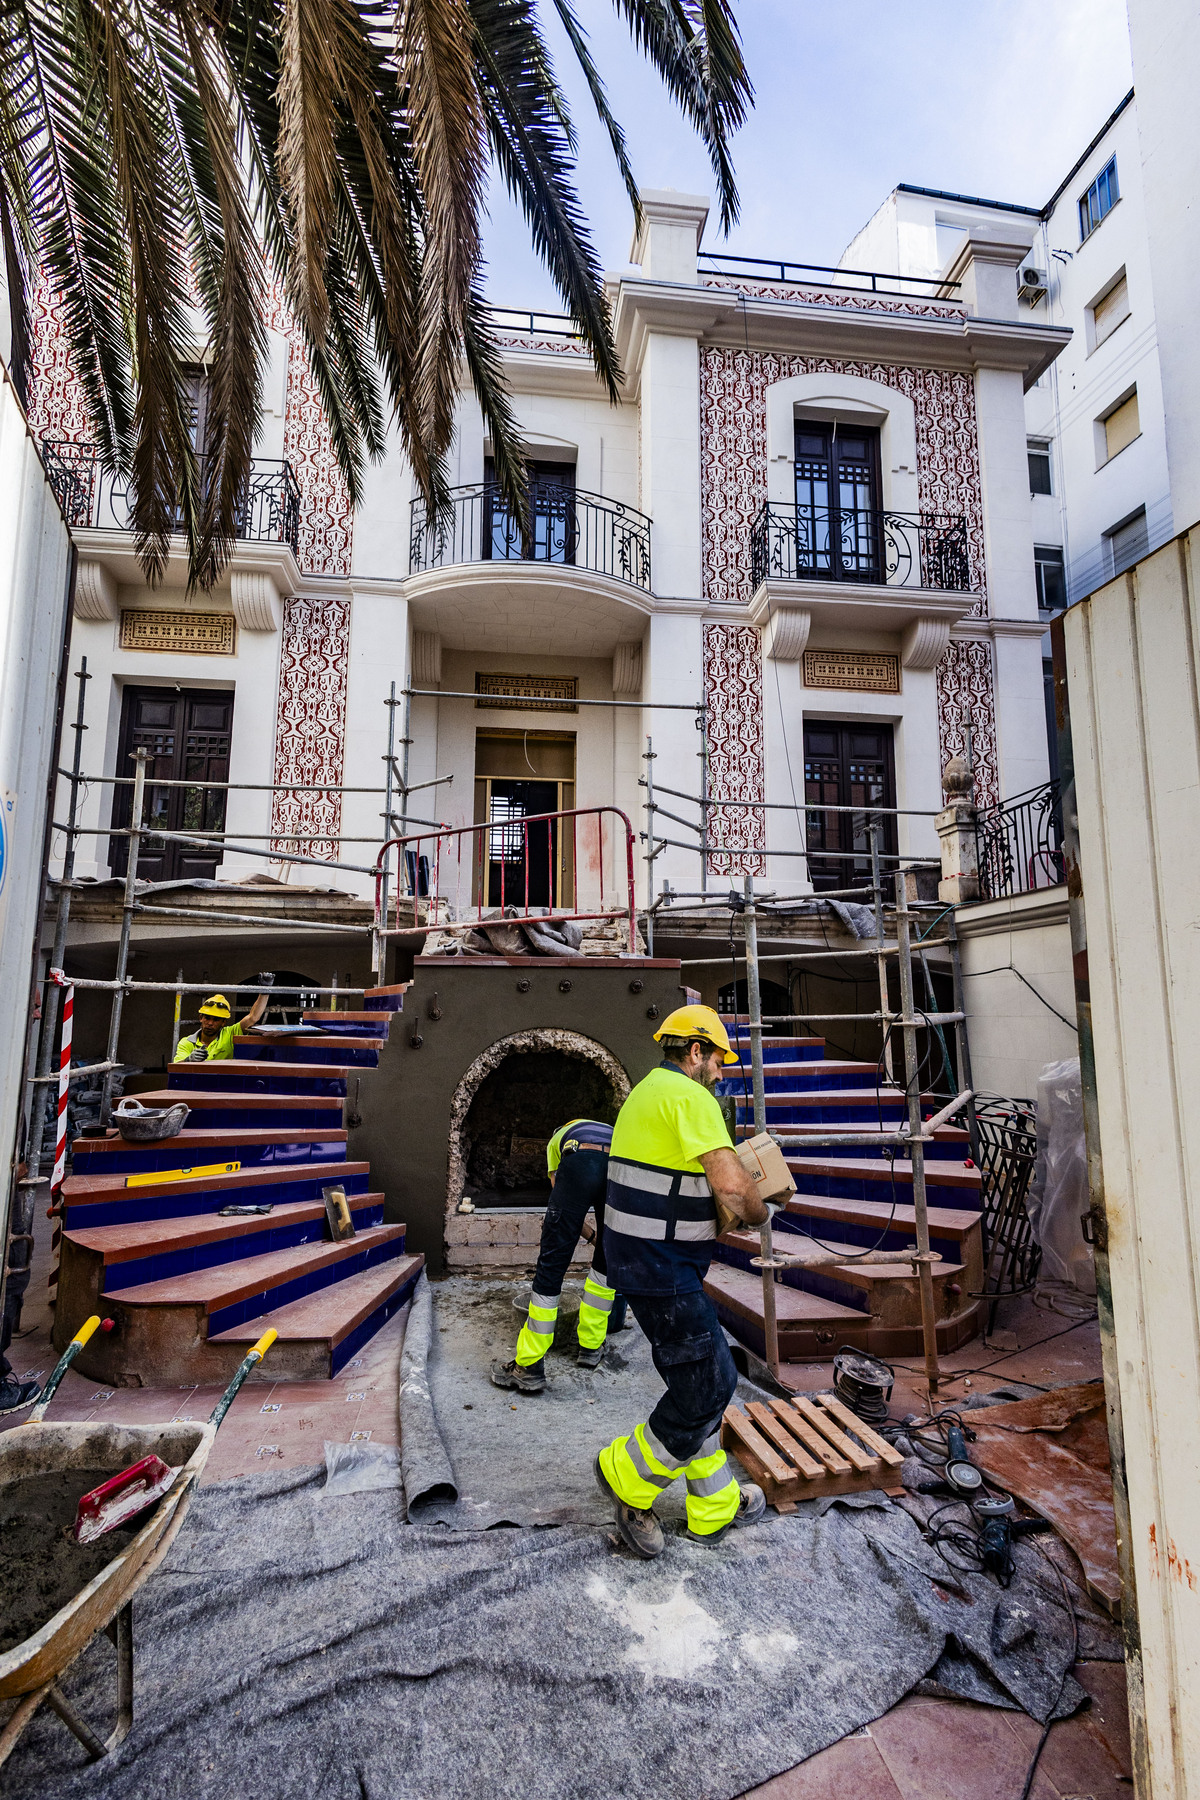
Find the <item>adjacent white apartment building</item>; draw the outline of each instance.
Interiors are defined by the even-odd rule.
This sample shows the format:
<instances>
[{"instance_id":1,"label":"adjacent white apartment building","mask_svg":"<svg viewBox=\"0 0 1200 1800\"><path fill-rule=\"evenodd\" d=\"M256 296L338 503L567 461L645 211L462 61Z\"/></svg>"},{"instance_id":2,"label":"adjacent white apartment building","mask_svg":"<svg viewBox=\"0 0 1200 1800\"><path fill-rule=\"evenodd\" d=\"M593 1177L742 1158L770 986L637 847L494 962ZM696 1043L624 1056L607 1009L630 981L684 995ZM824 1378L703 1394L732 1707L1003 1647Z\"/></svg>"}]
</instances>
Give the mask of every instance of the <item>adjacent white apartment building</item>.
<instances>
[{"instance_id":1,"label":"adjacent white apartment building","mask_svg":"<svg viewBox=\"0 0 1200 1800\"><path fill-rule=\"evenodd\" d=\"M843 265L888 268L907 275L952 274L965 235L985 225L1033 233L1030 252L1019 273L1019 318L1068 328L1072 336L1061 354L1028 390L1025 406L1029 467L1029 506L1039 607L1045 618L1084 596L1170 538L1179 524L1173 508L1137 107L1131 90L1041 208L900 185L847 248Z\"/></svg>"}]
</instances>

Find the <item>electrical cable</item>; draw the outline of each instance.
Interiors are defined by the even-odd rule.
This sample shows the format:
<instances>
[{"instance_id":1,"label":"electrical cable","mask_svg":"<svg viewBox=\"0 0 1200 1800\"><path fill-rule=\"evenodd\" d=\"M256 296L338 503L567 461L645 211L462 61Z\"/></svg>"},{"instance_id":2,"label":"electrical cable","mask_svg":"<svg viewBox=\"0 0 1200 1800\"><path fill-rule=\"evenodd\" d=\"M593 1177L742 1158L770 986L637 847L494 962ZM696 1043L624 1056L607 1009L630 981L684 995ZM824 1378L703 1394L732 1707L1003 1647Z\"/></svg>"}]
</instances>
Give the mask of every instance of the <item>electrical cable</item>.
<instances>
[{"instance_id":1,"label":"electrical cable","mask_svg":"<svg viewBox=\"0 0 1200 1800\"><path fill-rule=\"evenodd\" d=\"M1071 1653L1064 1667L1058 1693L1046 1719L1042 1732L1030 1762L1020 1800L1028 1800L1041 1756L1055 1720L1054 1716L1062 1699L1068 1677L1077 1661L1079 1647L1078 1620L1062 1571L1036 1541L1033 1546L1054 1571L1059 1583L1065 1608L1071 1623L1072 1637Z\"/></svg>"},{"instance_id":2,"label":"electrical cable","mask_svg":"<svg viewBox=\"0 0 1200 1800\"><path fill-rule=\"evenodd\" d=\"M1011 962L1006 965L1000 965L992 969L963 971L964 979L985 976L1003 972L1011 972L1023 983L1040 1003L1056 1017L1078 1035L1078 1025L1067 1018L1052 1005L1026 978Z\"/></svg>"}]
</instances>

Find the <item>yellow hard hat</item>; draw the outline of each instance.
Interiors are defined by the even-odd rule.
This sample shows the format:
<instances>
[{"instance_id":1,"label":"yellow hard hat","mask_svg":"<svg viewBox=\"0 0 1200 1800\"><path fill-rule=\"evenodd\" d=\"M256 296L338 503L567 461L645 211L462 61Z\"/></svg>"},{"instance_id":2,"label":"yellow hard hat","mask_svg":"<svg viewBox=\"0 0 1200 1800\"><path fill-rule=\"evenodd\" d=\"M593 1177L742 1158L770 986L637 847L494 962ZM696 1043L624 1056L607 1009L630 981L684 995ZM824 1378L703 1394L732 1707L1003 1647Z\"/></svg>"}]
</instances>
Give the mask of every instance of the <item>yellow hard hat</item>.
<instances>
[{"instance_id":1,"label":"yellow hard hat","mask_svg":"<svg viewBox=\"0 0 1200 1800\"><path fill-rule=\"evenodd\" d=\"M223 994L217 993L207 998L199 1009L199 1016L228 1021L231 1017L231 1010L229 1002Z\"/></svg>"},{"instance_id":2,"label":"yellow hard hat","mask_svg":"<svg viewBox=\"0 0 1200 1800\"><path fill-rule=\"evenodd\" d=\"M709 1042L724 1052L724 1064L738 1065L739 1059L731 1048L725 1026L717 1013L709 1006L690 1004L677 1009L668 1016L654 1036L654 1041L661 1042L664 1038L699 1039Z\"/></svg>"}]
</instances>

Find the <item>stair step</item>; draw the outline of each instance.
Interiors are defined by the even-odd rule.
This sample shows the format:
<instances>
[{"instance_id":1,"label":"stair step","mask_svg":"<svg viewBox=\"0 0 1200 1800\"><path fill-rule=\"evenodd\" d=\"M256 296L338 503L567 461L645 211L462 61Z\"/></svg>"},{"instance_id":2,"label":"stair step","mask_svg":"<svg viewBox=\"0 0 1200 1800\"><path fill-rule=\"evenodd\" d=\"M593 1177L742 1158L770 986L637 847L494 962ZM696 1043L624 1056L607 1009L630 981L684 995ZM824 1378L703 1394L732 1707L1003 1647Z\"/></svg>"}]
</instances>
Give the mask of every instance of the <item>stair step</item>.
<instances>
[{"instance_id":1,"label":"stair step","mask_svg":"<svg viewBox=\"0 0 1200 1800\"><path fill-rule=\"evenodd\" d=\"M886 1158L841 1157L837 1154L802 1156L788 1152L786 1160L800 1191L829 1198L870 1199L879 1189L911 1191L913 1178L910 1160L897 1158L893 1164ZM926 1164L927 1199L930 1206L982 1204L981 1177L978 1169L966 1169L957 1162L933 1159Z\"/></svg>"},{"instance_id":2,"label":"stair step","mask_svg":"<svg viewBox=\"0 0 1200 1800\"><path fill-rule=\"evenodd\" d=\"M233 1061L240 1068L248 1062L263 1062L273 1065L284 1063L323 1067L336 1065L352 1068L375 1067L386 1040L378 1036L330 1035L315 1037L278 1036L265 1043L254 1040L235 1041Z\"/></svg>"},{"instance_id":3,"label":"stair step","mask_svg":"<svg viewBox=\"0 0 1200 1800\"><path fill-rule=\"evenodd\" d=\"M844 1343L865 1349L870 1321L862 1311L795 1287L776 1284L775 1292L780 1355L785 1361L815 1361L830 1358ZM704 1281L704 1291L716 1307L723 1325L762 1357L765 1353L761 1273L713 1262Z\"/></svg>"},{"instance_id":4,"label":"stair step","mask_svg":"<svg viewBox=\"0 0 1200 1800\"><path fill-rule=\"evenodd\" d=\"M877 1324L919 1325L920 1303L913 1266L906 1260L888 1264L862 1264L852 1260L865 1247L842 1243L821 1233L820 1248L847 1254L848 1263L815 1269L789 1268L781 1271L782 1284L828 1298L871 1315ZM936 1315L945 1319L963 1311L971 1302L964 1300L966 1264L945 1260L932 1266ZM751 1272L751 1259L761 1254L758 1232L742 1230L725 1233L718 1242L717 1255L727 1264ZM781 1231L775 1241L777 1250L786 1254L794 1232Z\"/></svg>"},{"instance_id":5,"label":"stair step","mask_svg":"<svg viewBox=\"0 0 1200 1800\"><path fill-rule=\"evenodd\" d=\"M316 1025L325 1030L357 1038L361 1036L376 1037L386 1042L390 1024L390 1015L376 1011L356 1010L337 1011L317 1010L307 1010L302 1013L302 1022Z\"/></svg>"},{"instance_id":6,"label":"stair step","mask_svg":"<svg viewBox=\"0 0 1200 1800\"><path fill-rule=\"evenodd\" d=\"M286 1304L343 1277L342 1265L352 1264L352 1271L403 1252L404 1227L396 1225L371 1226L345 1241L303 1244L116 1290L108 1297L125 1308L194 1308L207 1319L214 1334L258 1317L270 1307Z\"/></svg>"},{"instance_id":7,"label":"stair step","mask_svg":"<svg viewBox=\"0 0 1200 1800\"><path fill-rule=\"evenodd\" d=\"M821 1235L819 1248L834 1252L844 1252L849 1260L846 1265L834 1265L841 1279L869 1288L875 1283L913 1279L912 1264L899 1260L893 1264L861 1264L852 1260L862 1252L863 1246L840 1242L836 1239ZM738 1230L723 1234L718 1243L745 1256L755 1257L761 1254L758 1231ZM963 1273L965 1264L943 1262L933 1266L936 1278L957 1277ZM818 1275L826 1271L790 1269L782 1272L784 1282L793 1277L803 1278L808 1274ZM781 1232L776 1247L783 1254L789 1253L788 1239L799 1235L793 1232Z\"/></svg>"},{"instance_id":8,"label":"stair step","mask_svg":"<svg viewBox=\"0 0 1200 1800\"><path fill-rule=\"evenodd\" d=\"M176 1062L168 1065L168 1089L172 1091L194 1086L201 1092L258 1093L304 1095L345 1096L347 1075L351 1072L347 1065L316 1065L239 1059L235 1057L204 1062Z\"/></svg>"},{"instance_id":9,"label":"stair step","mask_svg":"<svg viewBox=\"0 0 1200 1800\"><path fill-rule=\"evenodd\" d=\"M91 1175L69 1177L62 1186L66 1204L65 1229L129 1223L215 1212L223 1205L269 1203L320 1198L322 1185L343 1185L348 1193L365 1191L369 1175L369 1163L344 1161L303 1164L293 1167L256 1168L225 1175L201 1176L179 1181L158 1181L127 1189L122 1179Z\"/></svg>"},{"instance_id":10,"label":"stair step","mask_svg":"<svg viewBox=\"0 0 1200 1800\"><path fill-rule=\"evenodd\" d=\"M218 1130L226 1126L242 1129L253 1118L262 1129L316 1129L342 1126L344 1096L294 1095L230 1092L208 1089L201 1091L180 1086L141 1094L137 1096L144 1105L158 1107L184 1102L192 1109L192 1122L199 1128Z\"/></svg>"},{"instance_id":11,"label":"stair step","mask_svg":"<svg viewBox=\"0 0 1200 1800\"><path fill-rule=\"evenodd\" d=\"M365 1010L369 1012L400 1012L403 1008L404 995L411 983L406 982L367 990L363 997Z\"/></svg>"},{"instance_id":12,"label":"stair step","mask_svg":"<svg viewBox=\"0 0 1200 1800\"><path fill-rule=\"evenodd\" d=\"M791 1216L820 1224L816 1235L826 1236L825 1225L836 1226L838 1239L864 1247L886 1226L893 1232L906 1234L905 1241L911 1242L915 1224L915 1210L911 1205L899 1204L893 1207L889 1202L835 1198L797 1193L789 1200L785 1209L775 1216L775 1225L784 1227ZM930 1220L931 1232L947 1243L959 1243L980 1233L980 1215L974 1211L940 1206Z\"/></svg>"},{"instance_id":13,"label":"stair step","mask_svg":"<svg viewBox=\"0 0 1200 1800\"><path fill-rule=\"evenodd\" d=\"M925 1144L926 1162L943 1161L966 1166L970 1155L969 1137L966 1131L950 1127L939 1127L934 1138ZM883 1154L878 1145L865 1144L861 1146L841 1145L836 1148L836 1156L858 1160L871 1160ZM816 1137L830 1130L827 1124L805 1120L789 1126L786 1136L810 1137ZM890 1120L881 1127L878 1120L861 1125L862 1134L889 1132L896 1128ZM805 1152L800 1148L787 1150L785 1154L789 1161ZM822 1147L817 1145L812 1154L824 1154ZM747 1128L745 1135L753 1135Z\"/></svg>"},{"instance_id":14,"label":"stair step","mask_svg":"<svg viewBox=\"0 0 1200 1800\"><path fill-rule=\"evenodd\" d=\"M319 1370L333 1377L409 1298L424 1266L424 1256L407 1254L277 1308L251 1321L225 1330L208 1339L211 1345L230 1345L239 1355L269 1326L278 1333L278 1342L272 1349L273 1368L291 1373L298 1358L306 1354L314 1361L324 1355L327 1365Z\"/></svg>"},{"instance_id":15,"label":"stair step","mask_svg":"<svg viewBox=\"0 0 1200 1800\"><path fill-rule=\"evenodd\" d=\"M270 1214L231 1218L208 1215L195 1215L155 1221L73 1229L66 1234L73 1245L95 1257L102 1268L103 1291L110 1294L122 1288L154 1282L225 1261L229 1262L323 1238L327 1220L323 1201L277 1203ZM350 1210L360 1230L382 1222L383 1194L363 1192L347 1196Z\"/></svg>"},{"instance_id":16,"label":"stair step","mask_svg":"<svg viewBox=\"0 0 1200 1800\"><path fill-rule=\"evenodd\" d=\"M142 1144L125 1141L115 1129L105 1138L84 1137L73 1140L73 1174L103 1175L179 1167L193 1157L200 1163L239 1159L244 1166L294 1166L310 1160L330 1160L338 1156L338 1146L345 1146L347 1135L344 1129L227 1128L223 1129L186 1128L171 1138Z\"/></svg>"},{"instance_id":17,"label":"stair step","mask_svg":"<svg viewBox=\"0 0 1200 1800\"><path fill-rule=\"evenodd\" d=\"M763 1041L764 1062L782 1058L790 1059L799 1053L807 1060L811 1057L820 1060L824 1055L825 1039L817 1037L774 1037L764 1034ZM748 1032L729 1030L730 1043L738 1053L748 1059L751 1049L751 1040Z\"/></svg>"}]
</instances>

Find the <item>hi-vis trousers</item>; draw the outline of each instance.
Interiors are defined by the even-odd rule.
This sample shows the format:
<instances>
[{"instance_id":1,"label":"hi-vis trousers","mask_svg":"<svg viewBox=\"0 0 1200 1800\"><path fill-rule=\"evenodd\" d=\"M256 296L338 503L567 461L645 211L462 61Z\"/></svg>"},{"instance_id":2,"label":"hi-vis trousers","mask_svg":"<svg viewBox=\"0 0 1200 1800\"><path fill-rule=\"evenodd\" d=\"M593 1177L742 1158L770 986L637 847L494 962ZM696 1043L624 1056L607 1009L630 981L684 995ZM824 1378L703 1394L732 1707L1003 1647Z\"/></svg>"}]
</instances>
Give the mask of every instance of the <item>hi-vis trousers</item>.
<instances>
[{"instance_id":1,"label":"hi-vis trousers","mask_svg":"<svg viewBox=\"0 0 1200 1800\"><path fill-rule=\"evenodd\" d=\"M603 1238L608 1156L601 1150L582 1148L563 1157L545 1217L527 1321L517 1339L515 1361L525 1368L540 1361L553 1342L562 1285L589 1209L595 1212L597 1231L591 1270L587 1277L577 1325L578 1342L583 1349L603 1346L610 1326L618 1330L625 1316L625 1303L607 1283Z\"/></svg>"}]
</instances>

